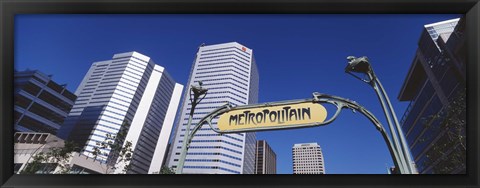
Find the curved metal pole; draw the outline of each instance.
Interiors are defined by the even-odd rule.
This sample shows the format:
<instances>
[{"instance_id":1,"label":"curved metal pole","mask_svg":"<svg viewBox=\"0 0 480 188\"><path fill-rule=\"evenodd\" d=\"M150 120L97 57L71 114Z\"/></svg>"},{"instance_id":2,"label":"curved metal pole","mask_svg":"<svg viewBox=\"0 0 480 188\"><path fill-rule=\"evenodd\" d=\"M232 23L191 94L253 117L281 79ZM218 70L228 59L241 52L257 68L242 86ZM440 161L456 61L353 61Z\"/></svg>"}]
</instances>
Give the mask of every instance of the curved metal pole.
<instances>
[{"instance_id":1,"label":"curved metal pole","mask_svg":"<svg viewBox=\"0 0 480 188\"><path fill-rule=\"evenodd\" d=\"M395 166L399 169L400 173L405 173L404 167L399 163L401 159L393 144L381 123L374 115L356 102L341 97L317 93L313 93L313 99L295 100L270 103L248 105L233 107L228 103L216 109L208 114L197 123L190 134L186 135L185 139L187 147L181 152L186 154L190 144L195 134L203 124L208 123L209 126L213 131L221 134L237 132L258 131L275 129L298 128L312 126L322 126L331 123L336 119L343 108L349 108L358 111L370 120L381 134L386 143ZM263 129L257 129L259 128L232 131L228 132L219 130L212 126L212 120L216 117L221 115L231 110L240 109L245 109L259 107L266 107L274 105L303 103L305 102L328 103L335 105L337 109L334 115L329 119L323 122L319 123L300 126L294 126L290 127L286 126L280 127L270 127ZM179 165L183 165L184 161L179 161Z\"/></svg>"},{"instance_id":2,"label":"curved metal pole","mask_svg":"<svg viewBox=\"0 0 480 188\"><path fill-rule=\"evenodd\" d=\"M413 162L410 151L408 147L408 143L406 142L405 135L399 123L396 115L388 96L381 83L379 79L375 79L381 91L385 97L391 113L395 123L395 125L398 131L398 135L401 142L403 153L407 161L407 166L412 174L417 171L413 165Z\"/></svg>"},{"instance_id":3,"label":"curved metal pole","mask_svg":"<svg viewBox=\"0 0 480 188\"><path fill-rule=\"evenodd\" d=\"M385 129L377 118L369 111L365 109L365 108L354 101L353 101L346 99L340 97L323 94L314 93L314 97L326 97L326 99L334 99L340 101L345 105L341 107L344 108L349 108L353 110L359 111L361 113L366 117L375 125L377 130L381 133L383 138L387 145L393 161L395 166L400 170L398 171L402 174L406 172L403 165L399 164L401 162L401 158L398 153L395 149L395 145L393 143L385 130ZM337 112L339 111L337 108Z\"/></svg>"},{"instance_id":4,"label":"curved metal pole","mask_svg":"<svg viewBox=\"0 0 480 188\"><path fill-rule=\"evenodd\" d=\"M409 173L409 168L406 160L404 156L405 156L401 145L399 141L398 135L396 131L395 132L396 128L393 122L391 116L391 112L390 114L389 109L386 104L385 99L380 90L378 84L377 86L376 80L378 80L374 74L372 69L370 69L370 70L367 74L369 77L370 81L369 83L373 88L379 100L386 117L389 126L389 130L395 144L395 146L396 150L401 157L400 156L401 161L400 159L401 166L406 170L405 173Z\"/></svg>"},{"instance_id":5,"label":"curved metal pole","mask_svg":"<svg viewBox=\"0 0 480 188\"><path fill-rule=\"evenodd\" d=\"M374 73L373 69L370 64L368 58L365 56L357 58L354 56L348 56L347 59L349 62L345 68L345 72L366 83L370 85L374 90L380 102L388 123L390 129L389 130L393 138L395 150L399 153L401 160L401 166L403 166L406 174L412 174L416 171L412 161L410 151L404 135L397 118L388 96L381 83ZM366 75L369 79L362 79L351 72L361 73Z\"/></svg>"},{"instance_id":6,"label":"curved metal pole","mask_svg":"<svg viewBox=\"0 0 480 188\"><path fill-rule=\"evenodd\" d=\"M208 123L211 129L216 132L219 133L218 131L213 128L211 121L216 117L228 111L232 108L232 105L229 103L226 104L216 109L208 114L197 123L192 131L190 135L188 135L187 145L189 145L191 142L195 133L197 132L204 123Z\"/></svg>"},{"instance_id":7,"label":"curved metal pole","mask_svg":"<svg viewBox=\"0 0 480 188\"><path fill-rule=\"evenodd\" d=\"M34 150L34 151L27 160L23 168L18 171L19 172L23 171L29 164L29 162L32 158L38 151L38 150L42 148L43 149L45 149L44 145L45 147L46 145L51 143L58 142L58 140L52 140L48 142L46 142L44 143Z\"/></svg>"},{"instance_id":8,"label":"curved metal pole","mask_svg":"<svg viewBox=\"0 0 480 188\"><path fill-rule=\"evenodd\" d=\"M207 90L202 90L201 86L202 84L200 81L200 87L198 88L192 85L189 91L190 96L191 108L187 125L184 135L184 139L182 147L182 151L179 160L178 165L176 170L176 174L181 174L183 171L184 164L186 159L186 151L188 150L189 146L189 142L186 142L189 140L189 136L190 128L193 117L194 111L196 107L206 96L206 94ZM202 94L203 96L204 97L200 98L199 98Z\"/></svg>"}]
</instances>

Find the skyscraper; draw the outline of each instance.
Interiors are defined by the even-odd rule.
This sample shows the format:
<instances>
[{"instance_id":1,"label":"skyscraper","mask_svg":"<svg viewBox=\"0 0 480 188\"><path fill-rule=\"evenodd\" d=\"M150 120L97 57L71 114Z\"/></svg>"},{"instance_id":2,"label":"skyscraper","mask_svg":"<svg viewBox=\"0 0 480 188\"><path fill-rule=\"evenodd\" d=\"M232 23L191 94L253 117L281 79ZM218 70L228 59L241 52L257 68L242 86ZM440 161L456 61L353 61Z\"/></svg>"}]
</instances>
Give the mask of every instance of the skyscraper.
<instances>
[{"instance_id":1,"label":"skyscraper","mask_svg":"<svg viewBox=\"0 0 480 188\"><path fill-rule=\"evenodd\" d=\"M243 105L256 103L258 99L258 73L252 50L236 42L228 43L204 46L203 43L199 48L193 63L188 83L188 87L200 81L204 82L203 87L209 89L206 97L197 106L193 115L191 130L196 123L208 113L228 102L234 105ZM192 141L186 157L183 173L218 174L254 174L254 157L256 137L255 133L219 134L213 131L207 126L203 126L196 134ZM172 144L171 150L167 165L176 169L180 155L183 142L184 134L188 120L191 105L189 101L189 87L185 91L174 138ZM213 124L215 126L218 119L214 119Z\"/></svg>"},{"instance_id":2,"label":"skyscraper","mask_svg":"<svg viewBox=\"0 0 480 188\"><path fill-rule=\"evenodd\" d=\"M265 140L258 140L256 144L255 161L255 173L258 174L276 174L276 162L277 164L276 158L276 154Z\"/></svg>"},{"instance_id":3,"label":"skyscraper","mask_svg":"<svg viewBox=\"0 0 480 188\"><path fill-rule=\"evenodd\" d=\"M166 148L173 123L174 116L178 106L183 86L173 80L163 67L157 65L148 57L136 52L114 54L112 60L102 61L93 63L83 80L77 89L76 93L78 97L75 104L58 135L62 138L74 141L83 147L83 154L93 158L93 148L97 147L97 143L105 140L107 134L115 135L122 129L126 129L127 134L123 140L132 142L133 157L130 163L131 167L127 173L145 174L156 170L150 168L154 159L157 171L161 170L157 161L162 161ZM99 160L115 163L115 154L108 149L102 151L108 154L99 156Z\"/></svg>"},{"instance_id":4,"label":"skyscraper","mask_svg":"<svg viewBox=\"0 0 480 188\"><path fill-rule=\"evenodd\" d=\"M325 174L325 168L323 154L320 147L317 143L299 143L294 145L292 149L293 159L293 174Z\"/></svg>"},{"instance_id":5,"label":"skyscraper","mask_svg":"<svg viewBox=\"0 0 480 188\"><path fill-rule=\"evenodd\" d=\"M50 76L48 76L41 72L36 70L27 70L23 71L15 71L14 78L15 85L14 98L15 102L14 113L14 128L16 132L32 132L58 134L57 133L71 109L75 101L76 97L73 93L66 89L66 85L60 85L53 81Z\"/></svg>"},{"instance_id":6,"label":"skyscraper","mask_svg":"<svg viewBox=\"0 0 480 188\"><path fill-rule=\"evenodd\" d=\"M461 18L426 25L421 35L415 55L398 97L399 101L411 101L404 114L401 123L414 160L420 174L462 174L466 172L465 150L464 146L466 113L465 99L466 79L466 56L465 19Z\"/></svg>"}]
</instances>

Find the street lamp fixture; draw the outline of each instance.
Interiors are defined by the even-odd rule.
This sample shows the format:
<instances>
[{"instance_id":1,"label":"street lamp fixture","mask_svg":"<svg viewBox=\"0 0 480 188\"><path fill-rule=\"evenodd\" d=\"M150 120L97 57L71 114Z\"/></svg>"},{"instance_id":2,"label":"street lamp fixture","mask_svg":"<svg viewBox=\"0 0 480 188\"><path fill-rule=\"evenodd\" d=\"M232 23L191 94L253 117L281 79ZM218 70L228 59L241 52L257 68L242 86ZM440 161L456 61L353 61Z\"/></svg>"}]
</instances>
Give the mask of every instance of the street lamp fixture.
<instances>
[{"instance_id":1,"label":"street lamp fixture","mask_svg":"<svg viewBox=\"0 0 480 188\"><path fill-rule=\"evenodd\" d=\"M346 72L352 72L363 73L367 74L371 69L369 62L367 57L364 57L356 58L353 56L349 56L348 55L347 60L349 60L347 67L345 69Z\"/></svg>"},{"instance_id":2,"label":"street lamp fixture","mask_svg":"<svg viewBox=\"0 0 480 188\"><path fill-rule=\"evenodd\" d=\"M348 63L345 68L345 72L366 83L370 85L375 91L384 111L389 127L390 132L393 139L395 152L398 154L400 160L398 166L400 173L405 174L411 174L416 173L416 169L413 165L413 161L411 157L411 154L402 129L399 124L396 115L389 98L381 83L375 74L372 68L368 58L365 56L358 58L354 56L347 56ZM362 78L353 73L358 73L363 74L364 78Z\"/></svg>"},{"instance_id":3,"label":"street lamp fixture","mask_svg":"<svg viewBox=\"0 0 480 188\"><path fill-rule=\"evenodd\" d=\"M176 173L177 174L182 174L187 152L190 144L188 143L187 143L190 137L191 137L190 133L190 129L191 123L196 106L204 99L207 94L208 89L202 87L203 83L199 80L198 85L191 85L189 92L190 96L191 108L187 125L184 135L184 139L183 142L181 155L177 166Z\"/></svg>"},{"instance_id":4,"label":"street lamp fixture","mask_svg":"<svg viewBox=\"0 0 480 188\"><path fill-rule=\"evenodd\" d=\"M192 85L190 89L190 100L192 107L190 113L190 115L192 115L197 104L205 97L208 90L208 89L202 87L203 83L202 80L201 82L200 80L198 85ZM202 98L200 98L201 96ZM203 94L203 97L202 96Z\"/></svg>"}]
</instances>

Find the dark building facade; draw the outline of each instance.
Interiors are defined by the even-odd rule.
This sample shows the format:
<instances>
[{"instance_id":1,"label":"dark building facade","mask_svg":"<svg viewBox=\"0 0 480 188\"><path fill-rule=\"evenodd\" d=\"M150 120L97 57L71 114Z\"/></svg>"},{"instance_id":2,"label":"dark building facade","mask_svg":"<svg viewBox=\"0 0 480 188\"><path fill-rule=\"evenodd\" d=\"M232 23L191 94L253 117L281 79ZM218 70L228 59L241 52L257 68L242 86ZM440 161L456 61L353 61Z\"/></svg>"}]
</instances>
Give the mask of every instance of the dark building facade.
<instances>
[{"instance_id":1,"label":"dark building facade","mask_svg":"<svg viewBox=\"0 0 480 188\"><path fill-rule=\"evenodd\" d=\"M460 18L426 25L418 42L418 48L408 73L398 97L399 101L411 101L401 120L402 127L418 170L419 174L464 174L466 169L465 160L465 123L466 119L465 112L466 46L464 34L465 18Z\"/></svg>"},{"instance_id":2,"label":"dark building facade","mask_svg":"<svg viewBox=\"0 0 480 188\"><path fill-rule=\"evenodd\" d=\"M256 142L255 163L255 174L276 174L276 155L275 153L268 144L265 140L259 140Z\"/></svg>"},{"instance_id":3,"label":"dark building facade","mask_svg":"<svg viewBox=\"0 0 480 188\"><path fill-rule=\"evenodd\" d=\"M14 84L15 82L14 95L15 104L14 109L14 128L15 132L27 132L50 133L55 135L60 128L71 109L77 97L71 92L66 89L65 85L60 85L53 81L50 76L48 76L41 72L36 70L26 70L24 71L15 71L14 76Z\"/></svg>"}]
</instances>

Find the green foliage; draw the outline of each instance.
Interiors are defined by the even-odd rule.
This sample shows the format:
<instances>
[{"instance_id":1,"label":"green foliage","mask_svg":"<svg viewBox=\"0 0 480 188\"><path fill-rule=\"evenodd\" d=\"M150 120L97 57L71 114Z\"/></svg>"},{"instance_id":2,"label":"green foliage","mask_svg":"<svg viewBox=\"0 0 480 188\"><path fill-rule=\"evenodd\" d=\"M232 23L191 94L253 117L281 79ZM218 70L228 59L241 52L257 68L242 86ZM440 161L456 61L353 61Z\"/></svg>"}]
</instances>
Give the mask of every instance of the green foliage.
<instances>
[{"instance_id":1,"label":"green foliage","mask_svg":"<svg viewBox=\"0 0 480 188\"><path fill-rule=\"evenodd\" d=\"M132 159L133 152L132 149L132 143L129 141L125 141L125 138L128 132L130 125L129 121L125 120L122 125L119 132L115 135L110 134L106 134L106 139L102 142L97 142L97 147L94 147L92 153L97 160L100 155L106 156L108 155L107 165L108 167L105 172L105 173L109 174L115 172L116 169L119 168L119 165L129 163ZM123 166L122 171L125 174L130 168L130 164ZM106 149L110 149L110 153L105 152L101 151Z\"/></svg>"},{"instance_id":2,"label":"green foliage","mask_svg":"<svg viewBox=\"0 0 480 188\"><path fill-rule=\"evenodd\" d=\"M71 158L72 154L76 147L75 143L67 141L63 147L57 147L49 148L48 152L40 152L36 154L32 152L32 161L28 163L26 167L18 173L23 174L34 174L39 173L44 174L55 173L62 174L70 172L71 167L69 163L69 159ZM59 171L55 172L54 171L56 167L59 168Z\"/></svg>"},{"instance_id":3,"label":"green foliage","mask_svg":"<svg viewBox=\"0 0 480 188\"><path fill-rule=\"evenodd\" d=\"M168 166L163 166L161 169L159 174L175 174L175 172L173 168L172 167L170 168L166 167Z\"/></svg>"},{"instance_id":4,"label":"green foliage","mask_svg":"<svg viewBox=\"0 0 480 188\"><path fill-rule=\"evenodd\" d=\"M153 174L175 174L175 172L173 168L171 168L173 167L169 168L166 166L162 166L161 170L159 171L153 172Z\"/></svg>"},{"instance_id":5,"label":"green foliage","mask_svg":"<svg viewBox=\"0 0 480 188\"><path fill-rule=\"evenodd\" d=\"M44 153L42 152L39 153L32 157L33 160L27 164L27 165L23 170L18 173L20 174L34 174L41 170L42 165L42 161L45 161L45 157L46 157Z\"/></svg>"},{"instance_id":6,"label":"green foliage","mask_svg":"<svg viewBox=\"0 0 480 188\"><path fill-rule=\"evenodd\" d=\"M427 166L433 166L433 173L438 174L465 173L466 165L466 132L465 134L466 126L466 90L464 88L458 92L450 102L450 104L437 113L424 119L424 125L436 134L423 135L420 141L435 140L432 135L436 136L440 134L439 139L433 142L431 148L427 151L426 156L427 158L422 165Z\"/></svg>"},{"instance_id":7,"label":"green foliage","mask_svg":"<svg viewBox=\"0 0 480 188\"><path fill-rule=\"evenodd\" d=\"M72 142L67 141L63 147L48 148L48 152L40 152L32 156L32 159L23 170L18 173L23 174L35 174L37 173L48 174L53 172L52 168L60 168L54 173L63 174L67 174L71 173L72 166L70 164L70 159L73 153L78 147ZM124 142L130 125L129 121L125 121L122 125L119 133L115 135L107 134L106 139L102 142L98 142L92 153L96 159L101 155L107 155L107 153L102 151L102 149L111 149L111 150L105 171L106 174L114 173L117 168L123 166L122 172L126 173L130 167L130 165L119 165L122 164L129 163L132 159L132 143L129 141Z\"/></svg>"}]
</instances>

